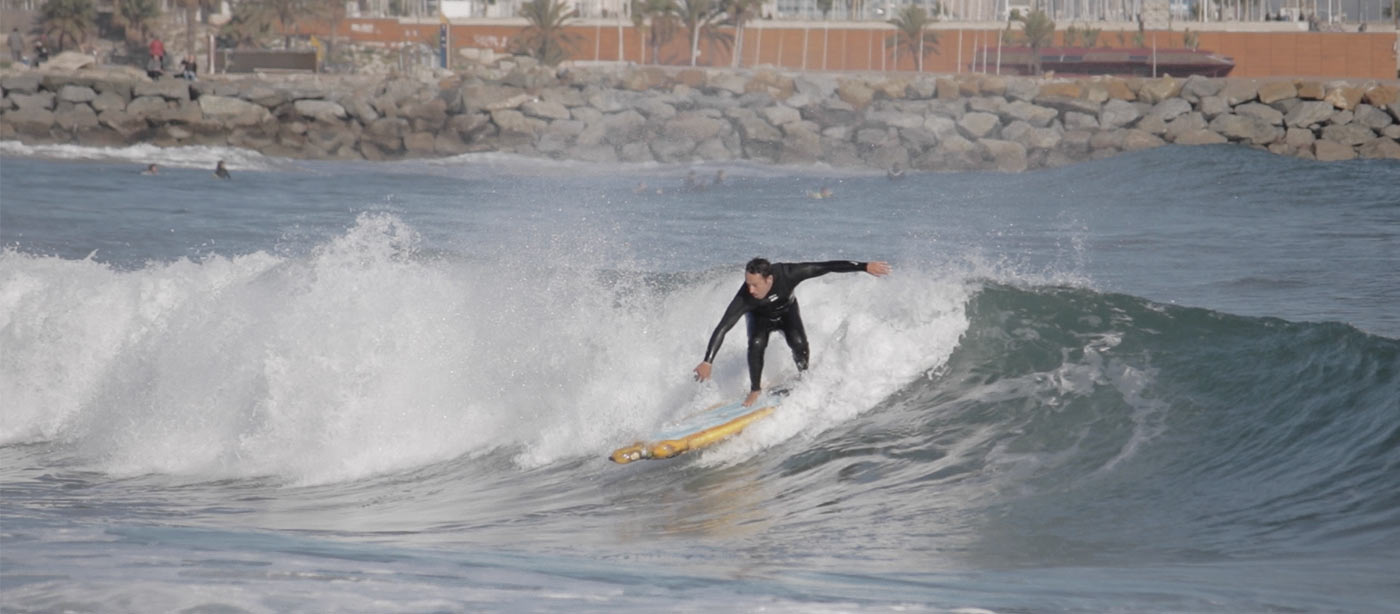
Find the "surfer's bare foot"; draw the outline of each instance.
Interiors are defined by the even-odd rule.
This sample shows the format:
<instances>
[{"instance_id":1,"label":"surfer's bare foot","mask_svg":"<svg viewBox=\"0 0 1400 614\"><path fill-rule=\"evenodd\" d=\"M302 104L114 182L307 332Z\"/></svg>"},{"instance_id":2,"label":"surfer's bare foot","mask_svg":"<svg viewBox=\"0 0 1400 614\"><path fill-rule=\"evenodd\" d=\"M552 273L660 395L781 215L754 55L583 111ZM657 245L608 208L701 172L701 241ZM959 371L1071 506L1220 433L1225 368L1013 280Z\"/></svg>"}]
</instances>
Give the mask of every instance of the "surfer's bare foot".
<instances>
[{"instance_id":1,"label":"surfer's bare foot","mask_svg":"<svg viewBox=\"0 0 1400 614\"><path fill-rule=\"evenodd\" d=\"M748 407L752 406L756 402L762 392L756 390L750 392L746 399L743 403L743 406Z\"/></svg>"}]
</instances>

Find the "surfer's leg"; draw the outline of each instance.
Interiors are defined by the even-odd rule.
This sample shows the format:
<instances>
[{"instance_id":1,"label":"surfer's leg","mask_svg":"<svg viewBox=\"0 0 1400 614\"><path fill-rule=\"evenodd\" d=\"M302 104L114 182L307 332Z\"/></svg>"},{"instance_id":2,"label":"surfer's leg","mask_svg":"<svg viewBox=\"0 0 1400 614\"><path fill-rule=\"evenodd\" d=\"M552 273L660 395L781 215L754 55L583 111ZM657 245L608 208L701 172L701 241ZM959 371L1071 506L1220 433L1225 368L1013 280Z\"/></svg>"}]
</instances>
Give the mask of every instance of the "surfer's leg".
<instances>
[{"instance_id":1,"label":"surfer's leg","mask_svg":"<svg viewBox=\"0 0 1400 614\"><path fill-rule=\"evenodd\" d=\"M795 300L790 306L787 313L782 322L782 328L786 341L792 352L798 371L805 371L808 367L810 350L804 326L802 321L798 304Z\"/></svg>"},{"instance_id":2,"label":"surfer's leg","mask_svg":"<svg viewBox=\"0 0 1400 614\"><path fill-rule=\"evenodd\" d=\"M750 313L747 317L748 337L748 351L747 356L751 385L751 391L761 390L761 377L764 366L764 356L769 336L773 329L767 325L765 320Z\"/></svg>"}]
</instances>

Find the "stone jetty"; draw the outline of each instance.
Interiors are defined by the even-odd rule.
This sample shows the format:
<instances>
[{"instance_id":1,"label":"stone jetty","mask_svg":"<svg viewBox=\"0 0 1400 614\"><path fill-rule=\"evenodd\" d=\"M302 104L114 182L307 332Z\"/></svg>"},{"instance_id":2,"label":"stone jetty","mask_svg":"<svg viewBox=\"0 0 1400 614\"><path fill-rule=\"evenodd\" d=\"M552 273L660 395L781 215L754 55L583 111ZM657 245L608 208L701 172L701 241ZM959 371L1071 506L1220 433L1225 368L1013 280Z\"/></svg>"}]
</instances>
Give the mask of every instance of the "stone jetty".
<instances>
[{"instance_id":1,"label":"stone jetty","mask_svg":"<svg viewBox=\"0 0 1400 614\"><path fill-rule=\"evenodd\" d=\"M685 163L742 159L784 164L822 163L844 167L1020 171L1061 165L1174 143L1184 145L1236 143L1280 154L1327 161L1361 158L1400 158L1400 89L1395 84L1288 80L1129 78L1039 79L974 75L784 73L779 71L620 66L554 69L523 58L506 58L493 64L411 77L287 75L152 80L132 68L108 67L0 72L0 139L105 146L137 144L233 146L293 158L386 160L491 151L580 161Z\"/></svg>"}]
</instances>

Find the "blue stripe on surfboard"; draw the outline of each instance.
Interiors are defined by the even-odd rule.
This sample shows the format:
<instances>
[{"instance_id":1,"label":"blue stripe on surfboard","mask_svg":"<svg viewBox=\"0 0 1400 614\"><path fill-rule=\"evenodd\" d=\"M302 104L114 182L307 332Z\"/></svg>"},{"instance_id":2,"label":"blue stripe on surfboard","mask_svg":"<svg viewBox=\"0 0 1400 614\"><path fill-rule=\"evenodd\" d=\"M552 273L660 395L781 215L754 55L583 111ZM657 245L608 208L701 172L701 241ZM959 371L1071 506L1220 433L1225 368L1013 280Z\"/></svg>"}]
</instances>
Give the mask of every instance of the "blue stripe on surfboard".
<instances>
[{"instance_id":1,"label":"blue stripe on surfboard","mask_svg":"<svg viewBox=\"0 0 1400 614\"><path fill-rule=\"evenodd\" d=\"M724 424L765 407L775 406L789 391L785 388L772 389L758 399L752 406L746 407L739 401L701 412L684 420L680 423L647 437L647 441L661 441L679 439Z\"/></svg>"}]
</instances>

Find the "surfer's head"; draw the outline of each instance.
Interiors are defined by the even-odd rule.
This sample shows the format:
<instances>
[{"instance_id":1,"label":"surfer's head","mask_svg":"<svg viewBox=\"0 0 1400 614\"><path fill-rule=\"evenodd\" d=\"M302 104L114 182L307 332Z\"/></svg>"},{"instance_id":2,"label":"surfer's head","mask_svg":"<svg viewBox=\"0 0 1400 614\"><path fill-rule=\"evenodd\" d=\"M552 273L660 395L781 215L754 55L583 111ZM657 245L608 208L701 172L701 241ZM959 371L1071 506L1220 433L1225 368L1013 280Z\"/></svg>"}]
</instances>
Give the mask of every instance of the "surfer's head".
<instances>
[{"instance_id":1,"label":"surfer's head","mask_svg":"<svg viewBox=\"0 0 1400 614\"><path fill-rule=\"evenodd\" d=\"M772 288L773 280L771 264L768 260L761 258L754 258L746 264L745 271L746 286L749 292L756 298L764 298Z\"/></svg>"}]
</instances>

